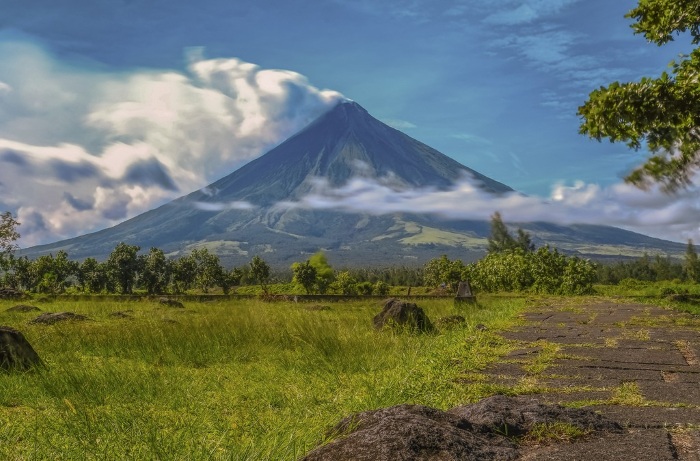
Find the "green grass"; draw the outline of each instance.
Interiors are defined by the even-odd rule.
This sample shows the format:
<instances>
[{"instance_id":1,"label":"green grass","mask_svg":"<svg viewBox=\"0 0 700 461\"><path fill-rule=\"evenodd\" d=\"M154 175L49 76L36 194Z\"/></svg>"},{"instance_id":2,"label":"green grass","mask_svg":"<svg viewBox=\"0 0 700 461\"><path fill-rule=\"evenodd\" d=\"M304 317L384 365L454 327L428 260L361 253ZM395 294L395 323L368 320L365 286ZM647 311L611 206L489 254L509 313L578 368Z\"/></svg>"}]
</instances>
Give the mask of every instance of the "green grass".
<instances>
[{"instance_id":1,"label":"green grass","mask_svg":"<svg viewBox=\"0 0 700 461\"><path fill-rule=\"evenodd\" d=\"M309 311L303 303L268 303L252 300L186 304L186 310L162 307L155 302L65 301L37 304L44 311L71 311L87 315L93 320L44 326L27 324L37 313L9 313L4 311L16 302L0 301L0 324L20 329L49 367L45 370L19 374L0 374L0 459L196 459L273 460L296 459L322 441L326 430L344 416L354 412L402 403L418 403L444 409L489 395L489 389L479 382L469 383L458 378L466 373L476 373L511 348L495 332L514 323L524 299L482 298L479 305L454 308L450 299L418 301L432 320L457 313L467 318L466 326L431 335L373 331L371 319L380 309L376 301L331 304L331 310ZM130 320L108 316L115 311L132 311ZM481 322L488 330L473 328Z\"/></svg>"}]
</instances>

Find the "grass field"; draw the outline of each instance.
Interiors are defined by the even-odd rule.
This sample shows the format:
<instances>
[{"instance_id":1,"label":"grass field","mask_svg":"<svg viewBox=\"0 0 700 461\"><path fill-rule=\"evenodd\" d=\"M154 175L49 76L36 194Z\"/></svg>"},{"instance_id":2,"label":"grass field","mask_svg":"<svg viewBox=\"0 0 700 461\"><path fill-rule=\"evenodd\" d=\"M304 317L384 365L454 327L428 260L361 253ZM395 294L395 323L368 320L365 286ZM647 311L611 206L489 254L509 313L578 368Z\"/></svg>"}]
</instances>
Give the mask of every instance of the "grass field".
<instances>
[{"instance_id":1,"label":"grass field","mask_svg":"<svg viewBox=\"0 0 700 461\"><path fill-rule=\"evenodd\" d=\"M350 413L402 403L417 403L443 408L474 401L490 393L479 381L459 380L460 375L474 374L511 348L494 333L512 323L525 304L524 298L482 298L479 305L455 309L450 298L418 301L432 320L457 313L467 318L467 325L435 334L414 334L373 330L371 320L381 307L374 301L330 304L329 310L311 310L309 305L242 300L211 303L186 303L186 309L165 308L155 302L61 301L34 303L46 312L71 311L89 316L92 321L63 323L50 326L27 324L38 313L10 313L5 310L18 303L0 300L0 323L21 330L48 366L45 370L16 374L0 374L0 459L173 459L294 460L322 441L325 430ZM113 312L128 312L129 318L110 317ZM474 328L481 322L488 330Z\"/></svg>"}]
</instances>

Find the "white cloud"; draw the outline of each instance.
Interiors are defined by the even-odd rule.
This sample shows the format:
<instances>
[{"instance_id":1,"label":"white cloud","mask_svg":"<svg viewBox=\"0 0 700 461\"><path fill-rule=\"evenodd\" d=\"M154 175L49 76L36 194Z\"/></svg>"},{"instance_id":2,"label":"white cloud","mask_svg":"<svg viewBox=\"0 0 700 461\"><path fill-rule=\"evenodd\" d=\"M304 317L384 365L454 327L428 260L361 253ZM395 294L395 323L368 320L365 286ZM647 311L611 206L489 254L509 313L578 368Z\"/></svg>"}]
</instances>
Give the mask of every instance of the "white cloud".
<instances>
[{"instance_id":1,"label":"white cloud","mask_svg":"<svg viewBox=\"0 0 700 461\"><path fill-rule=\"evenodd\" d=\"M565 225L578 224L593 224L614 226L673 241L685 241L688 237L700 242L700 226L697 221L700 214L700 189L687 190L677 195L667 195L656 189L646 192L624 183L606 187L578 182L572 185L555 184L549 197L543 198L513 193L494 196L477 187L472 178L465 178L448 190L422 189L398 190L380 181L363 178L355 178L343 187L334 189L322 180L316 181L312 192L297 202L284 202L277 205L282 208L299 208L359 212L377 215L396 213L427 213L450 219L488 220L494 211L500 211L508 222L524 222L543 221Z\"/></svg>"},{"instance_id":2,"label":"white cloud","mask_svg":"<svg viewBox=\"0 0 700 461\"><path fill-rule=\"evenodd\" d=\"M408 121L397 119L382 119L381 121L386 124L396 129L401 130L413 129L418 127L413 123Z\"/></svg>"},{"instance_id":3,"label":"white cloud","mask_svg":"<svg viewBox=\"0 0 700 461\"><path fill-rule=\"evenodd\" d=\"M2 198L0 205L19 215L22 247L57 240L108 226L208 184L268 150L329 109L343 97L337 92L315 88L300 74L284 70L265 69L237 59L214 59L192 58L187 72L144 70L113 72L63 64L38 47L24 42L0 42L0 185L12 195Z\"/></svg>"}]
</instances>

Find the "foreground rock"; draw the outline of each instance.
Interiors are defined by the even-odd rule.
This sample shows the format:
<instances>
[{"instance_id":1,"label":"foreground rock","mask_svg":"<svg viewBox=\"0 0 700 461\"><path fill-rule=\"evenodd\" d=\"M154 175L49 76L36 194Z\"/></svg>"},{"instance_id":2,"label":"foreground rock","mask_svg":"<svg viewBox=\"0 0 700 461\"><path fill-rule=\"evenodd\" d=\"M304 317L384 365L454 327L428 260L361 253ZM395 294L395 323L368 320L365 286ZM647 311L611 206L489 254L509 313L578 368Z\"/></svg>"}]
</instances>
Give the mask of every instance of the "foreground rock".
<instances>
[{"instance_id":1,"label":"foreground rock","mask_svg":"<svg viewBox=\"0 0 700 461\"><path fill-rule=\"evenodd\" d=\"M481 427L482 431L498 432L512 436L525 436L534 426L550 425L554 423L564 423L585 432L622 432L622 426L615 422L611 421L592 411L578 408L569 408L553 404L541 404L531 398L523 397L509 397L501 395L495 395L472 405L462 406L449 410L450 413L469 421L473 425Z\"/></svg>"},{"instance_id":2,"label":"foreground rock","mask_svg":"<svg viewBox=\"0 0 700 461\"><path fill-rule=\"evenodd\" d=\"M455 408L447 412L419 405L403 405L361 413L345 418L333 428L330 435L335 440L310 452L302 461L448 461L508 461L518 459L520 453L513 436L525 437L533 427L558 423L569 424L585 432L622 432L621 426L600 416L589 410L564 408L558 405L546 405L521 397L493 396L475 404Z\"/></svg>"},{"instance_id":3,"label":"foreground rock","mask_svg":"<svg viewBox=\"0 0 700 461\"><path fill-rule=\"evenodd\" d=\"M0 369L8 371L25 371L37 366L44 365L38 355L30 344L25 338L22 333L12 328L4 326L0 326Z\"/></svg>"},{"instance_id":4,"label":"foreground rock","mask_svg":"<svg viewBox=\"0 0 700 461\"><path fill-rule=\"evenodd\" d=\"M413 303L408 303L393 298L386 301L381 312L374 317L373 321L375 328L380 329L387 327L400 327L419 332L429 332L434 330L434 327L422 308Z\"/></svg>"},{"instance_id":5,"label":"foreground rock","mask_svg":"<svg viewBox=\"0 0 700 461\"><path fill-rule=\"evenodd\" d=\"M62 312L58 313L44 313L37 317L33 320L28 323L33 324L54 324L59 322L68 321L82 321L89 320L89 318L85 316L80 314L76 314L72 312Z\"/></svg>"}]
</instances>

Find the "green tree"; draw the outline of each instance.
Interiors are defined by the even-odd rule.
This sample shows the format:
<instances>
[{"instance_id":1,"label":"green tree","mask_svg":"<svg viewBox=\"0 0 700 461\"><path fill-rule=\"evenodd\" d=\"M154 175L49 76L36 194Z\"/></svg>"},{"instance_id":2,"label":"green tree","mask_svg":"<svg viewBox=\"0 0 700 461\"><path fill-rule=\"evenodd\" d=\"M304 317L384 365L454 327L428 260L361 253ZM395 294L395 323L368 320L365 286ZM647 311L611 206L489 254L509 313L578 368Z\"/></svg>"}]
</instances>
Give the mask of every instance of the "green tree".
<instances>
[{"instance_id":1,"label":"green tree","mask_svg":"<svg viewBox=\"0 0 700 461\"><path fill-rule=\"evenodd\" d=\"M313 293L317 283L317 272L315 267L308 260L303 263L294 263L291 267L293 274L293 281L302 286L307 294Z\"/></svg>"},{"instance_id":2,"label":"green tree","mask_svg":"<svg viewBox=\"0 0 700 461\"><path fill-rule=\"evenodd\" d=\"M700 95L698 79L700 68L700 49L694 48L691 53L670 64L670 72L664 72L657 78L643 78L637 82L620 83L614 82L591 92L587 101L577 111L582 120L579 132L600 141L605 138L613 142L624 142L628 147L637 150L646 145L653 154L646 162L627 176L627 181L640 187L646 187L653 183L659 183L670 191L691 184L690 176L697 168L700 158ZM700 0L639 0L638 6L627 13L626 17L633 19L632 28L636 34L642 34L647 40L660 46L674 40L674 36L689 31L693 44L700 44Z\"/></svg>"},{"instance_id":3,"label":"green tree","mask_svg":"<svg viewBox=\"0 0 700 461\"><path fill-rule=\"evenodd\" d=\"M326 293L328 289L335 279L335 272L328 262L324 252L320 251L312 255L308 260L311 266L315 268L317 277L316 284L319 293L324 294Z\"/></svg>"},{"instance_id":4,"label":"green tree","mask_svg":"<svg viewBox=\"0 0 700 461\"><path fill-rule=\"evenodd\" d=\"M424 266L423 277L423 285L434 288L444 284L452 291L456 292L460 281L463 280L464 266L461 260L450 260L447 255L443 255L439 258L435 258L431 260Z\"/></svg>"},{"instance_id":5,"label":"green tree","mask_svg":"<svg viewBox=\"0 0 700 461\"><path fill-rule=\"evenodd\" d=\"M520 249L526 252L530 252L534 251L534 245L531 240L530 234L520 228L517 229L517 237L514 238L510 233L499 212L495 212L491 218L491 233L488 239L488 253L496 253Z\"/></svg>"},{"instance_id":6,"label":"green tree","mask_svg":"<svg viewBox=\"0 0 700 461\"><path fill-rule=\"evenodd\" d=\"M197 263L191 254L179 258L173 265L173 276L172 281L173 287L173 291L177 293L182 293L192 288L195 283L197 268Z\"/></svg>"},{"instance_id":7,"label":"green tree","mask_svg":"<svg viewBox=\"0 0 700 461\"><path fill-rule=\"evenodd\" d=\"M233 287L240 284L244 274L243 270L240 268L234 268L229 271L222 270L221 277L219 281L219 285L220 285L224 294L229 294Z\"/></svg>"},{"instance_id":8,"label":"green tree","mask_svg":"<svg viewBox=\"0 0 700 461\"><path fill-rule=\"evenodd\" d=\"M264 293L267 294L267 284L269 280L270 276L270 268L268 264L260 257L256 255L250 262L250 276L252 280L260 285Z\"/></svg>"},{"instance_id":9,"label":"green tree","mask_svg":"<svg viewBox=\"0 0 700 461\"><path fill-rule=\"evenodd\" d=\"M138 256L139 246L131 245L121 242L115 248L110 254L107 261L107 265L108 273L114 284L118 287L121 294L131 294L140 268L140 260Z\"/></svg>"},{"instance_id":10,"label":"green tree","mask_svg":"<svg viewBox=\"0 0 700 461\"><path fill-rule=\"evenodd\" d=\"M688 242L684 260L684 270L687 280L694 282L700 282L700 263L693 241L689 239Z\"/></svg>"},{"instance_id":11,"label":"green tree","mask_svg":"<svg viewBox=\"0 0 700 461\"><path fill-rule=\"evenodd\" d=\"M160 294L164 294L167 290L172 273L172 265L165 255L162 249L151 247L148 254L141 255L141 270L140 283L147 291L148 295Z\"/></svg>"},{"instance_id":12,"label":"green tree","mask_svg":"<svg viewBox=\"0 0 700 461\"><path fill-rule=\"evenodd\" d=\"M335 280L332 285L331 288L335 291L340 294L347 295L357 295L357 282L355 278L351 275L349 271L340 271L336 276Z\"/></svg>"},{"instance_id":13,"label":"green tree","mask_svg":"<svg viewBox=\"0 0 700 461\"><path fill-rule=\"evenodd\" d=\"M5 212L0 215L0 269L7 274L11 262L11 258L13 253L17 248L15 241L19 239L20 235L17 231L17 228L20 224L13 216L10 212Z\"/></svg>"},{"instance_id":14,"label":"green tree","mask_svg":"<svg viewBox=\"0 0 700 461\"><path fill-rule=\"evenodd\" d=\"M108 280L107 268L105 263L101 263L93 258L86 258L80 265L77 275L78 282L83 292L90 293L99 293L107 290Z\"/></svg>"},{"instance_id":15,"label":"green tree","mask_svg":"<svg viewBox=\"0 0 700 461\"><path fill-rule=\"evenodd\" d=\"M209 252L206 248L193 250L191 256L196 264L195 275L195 284L202 292L207 293L210 288L220 282L224 271L222 267L218 256Z\"/></svg>"}]
</instances>

